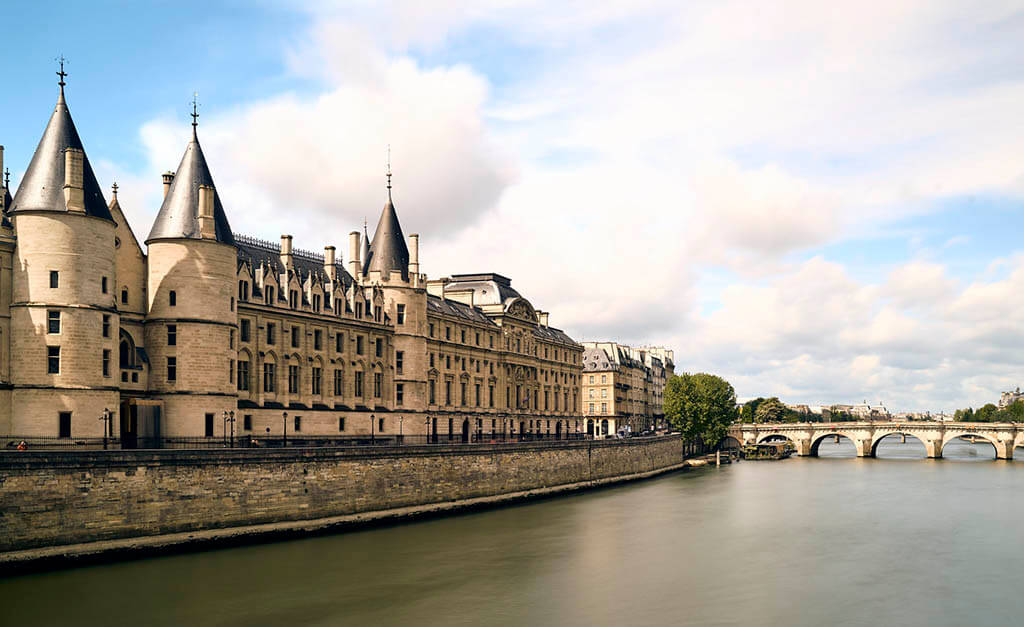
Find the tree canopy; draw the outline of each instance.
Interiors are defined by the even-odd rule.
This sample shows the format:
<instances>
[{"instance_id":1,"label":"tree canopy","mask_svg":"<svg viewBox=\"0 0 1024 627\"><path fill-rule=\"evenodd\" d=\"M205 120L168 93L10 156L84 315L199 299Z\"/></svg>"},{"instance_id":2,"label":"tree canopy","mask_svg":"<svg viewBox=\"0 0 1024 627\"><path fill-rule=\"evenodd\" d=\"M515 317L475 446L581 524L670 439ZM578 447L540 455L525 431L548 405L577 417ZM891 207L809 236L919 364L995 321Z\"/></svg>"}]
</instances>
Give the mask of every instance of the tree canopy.
<instances>
[{"instance_id":1,"label":"tree canopy","mask_svg":"<svg viewBox=\"0 0 1024 627\"><path fill-rule=\"evenodd\" d=\"M671 377L667 382L664 395L664 407L666 419L688 439L702 438L706 443L716 443L725 437L730 425L738 419L735 390L727 381L715 375L704 373L685 373Z\"/></svg>"},{"instance_id":2,"label":"tree canopy","mask_svg":"<svg viewBox=\"0 0 1024 627\"><path fill-rule=\"evenodd\" d=\"M954 421L961 422L1024 422L1024 401L1017 401L1004 408L1000 409L995 404L989 403L975 410L969 407L964 409L959 409L954 412Z\"/></svg>"}]
</instances>

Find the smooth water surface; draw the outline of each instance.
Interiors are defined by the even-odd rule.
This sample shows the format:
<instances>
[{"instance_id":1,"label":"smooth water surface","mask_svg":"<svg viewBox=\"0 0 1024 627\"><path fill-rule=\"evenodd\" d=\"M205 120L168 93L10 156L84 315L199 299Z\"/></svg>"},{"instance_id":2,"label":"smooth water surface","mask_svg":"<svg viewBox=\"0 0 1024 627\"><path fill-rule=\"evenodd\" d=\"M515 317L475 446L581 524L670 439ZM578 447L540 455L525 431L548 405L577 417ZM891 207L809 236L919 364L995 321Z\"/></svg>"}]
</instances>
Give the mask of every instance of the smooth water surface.
<instances>
[{"instance_id":1,"label":"smooth water surface","mask_svg":"<svg viewBox=\"0 0 1024 627\"><path fill-rule=\"evenodd\" d=\"M668 475L654 480L492 511L346 534L86 568L0 580L0 623L8 625L220 625L224 626L431 625L774 625L821 626L844 625L1000 626L1024 624L1024 599L1018 582L1024 569L1023 504L1024 462L840 458L842 443L821 448L822 457L736 464ZM886 443L887 452L910 456L913 441ZM965 452L959 460L985 459Z\"/></svg>"}]
</instances>

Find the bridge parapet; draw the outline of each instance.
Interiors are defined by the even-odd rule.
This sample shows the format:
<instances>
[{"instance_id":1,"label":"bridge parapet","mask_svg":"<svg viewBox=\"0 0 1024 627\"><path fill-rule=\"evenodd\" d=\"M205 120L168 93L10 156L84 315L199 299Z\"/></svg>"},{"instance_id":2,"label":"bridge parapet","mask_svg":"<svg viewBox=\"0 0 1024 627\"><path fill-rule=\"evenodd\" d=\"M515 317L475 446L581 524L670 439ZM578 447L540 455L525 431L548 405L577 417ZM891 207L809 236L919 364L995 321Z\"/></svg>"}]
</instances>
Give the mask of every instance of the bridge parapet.
<instances>
[{"instance_id":1,"label":"bridge parapet","mask_svg":"<svg viewBox=\"0 0 1024 627\"><path fill-rule=\"evenodd\" d=\"M738 424L730 428L729 435L744 443L756 443L779 437L791 440L796 445L798 456L816 456L821 442L829 436L845 436L854 443L859 457L875 457L879 441L890 435L903 434L917 438L923 443L928 458L940 458L944 447L951 441L965 435L972 435L988 441L995 447L997 459L1012 459L1015 446L1024 446L1024 423L967 423L888 421L866 421L860 422L802 423Z\"/></svg>"}]
</instances>

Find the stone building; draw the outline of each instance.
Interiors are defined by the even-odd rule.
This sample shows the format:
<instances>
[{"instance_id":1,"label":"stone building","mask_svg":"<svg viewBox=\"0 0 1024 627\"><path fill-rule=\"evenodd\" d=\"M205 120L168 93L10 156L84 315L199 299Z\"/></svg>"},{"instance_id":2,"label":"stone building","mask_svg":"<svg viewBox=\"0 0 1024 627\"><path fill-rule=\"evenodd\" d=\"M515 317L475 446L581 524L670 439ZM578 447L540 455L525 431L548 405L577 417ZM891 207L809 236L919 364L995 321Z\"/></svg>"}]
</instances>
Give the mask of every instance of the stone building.
<instances>
[{"instance_id":1,"label":"stone building","mask_svg":"<svg viewBox=\"0 0 1024 627\"><path fill-rule=\"evenodd\" d=\"M105 200L67 107L62 77L57 105L15 195L0 189L0 433L12 436L90 437L103 435L106 428L126 446L140 445L140 438L221 437L230 429L243 436L400 437L413 434L470 439L494 436L562 436L581 432L580 395L583 347L558 329L501 275L486 272L432 280L420 272L418 235L404 236L392 198L391 173L387 173L387 199L372 240L357 231L350 233L347 265L333 245L316 254L295 247L289 234L274 243L234 233L199 141L195 110L191 134L177 170L163 174L163 202L147 237L141 242L124 217L114 184L110 203Z\"/></svg>"},{"instance_id":2,"label":"stone building","mask_svg":"<svg viewBox=\"0 0 1024 627\"><path fill-rule=\"evenodd\" d=\"M667 378L674 373L674 351L659 347L632 347L612 342L583 342L583 414L587 419L587 432L602 436L622 431L640 432L658 427L664 418L664 391Z\"/></svg>"}]
</instances>

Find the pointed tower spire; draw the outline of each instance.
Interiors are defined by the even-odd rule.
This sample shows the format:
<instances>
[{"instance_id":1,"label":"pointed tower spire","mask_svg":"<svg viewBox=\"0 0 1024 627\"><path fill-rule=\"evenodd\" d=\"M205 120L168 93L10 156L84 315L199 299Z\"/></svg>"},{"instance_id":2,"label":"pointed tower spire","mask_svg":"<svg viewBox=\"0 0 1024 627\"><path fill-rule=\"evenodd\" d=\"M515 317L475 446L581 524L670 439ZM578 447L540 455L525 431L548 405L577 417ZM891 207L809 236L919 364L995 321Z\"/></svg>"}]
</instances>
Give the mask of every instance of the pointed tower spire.
<instances>
[{"instance_id":1,"label":"pointed tower spire","mask_svg":"<svg viewBox=\"0 0 1024 627\"><path fill-rule=\"evenodd\" d=\"M369 237L367 231L367 221L364 216L364 231L361 244L360 254L360 258L362 261L365 269L367 260L369 259Z\"/></svg>"},{"instance_id":2,"label":"pointed tower spire","mask_svg":"<svg viewBox=\"0 0 1024 627\"><path fill-rule=\"evenodd\" d=\"M21 182L9 212L30 211L50 211L66 213L71 209L89 216L113 220L69 111L65 98L64 90L66 73L63 66L67 60L60 56L59 83L60 89L57 104ZM69 163L73 166L69 172L67 168Z\"/></svg>"},{"instance_id":3,"label":"pointed tower spire","mask_svg":"<svg viewBox=\"0 0 1024 627\"><path fill-rule=\"evenodd\" d=\"M394 206L391 193L390 146L388 150L387 179L388 199L380 218L369 250L364 257L364 273L368 275L372 271L379 271L382 278L390 278L391 271L400 271L403 280L408 281L409 271L409 253Z\"/></svg>"},{"instance_id":4,"label":"pointed tower spire","mask_svg":"<svg viewBox=\"0 0 1024 627\"><path fill-rule=\"evenodd\" d=\"M234 244L233 235L197 136L198 104L195 95L192 104L192 137L165 195L159 212L147 240L166 239L214 239L220 243Z\"/></svg>"}]
</instances>

